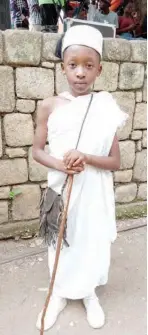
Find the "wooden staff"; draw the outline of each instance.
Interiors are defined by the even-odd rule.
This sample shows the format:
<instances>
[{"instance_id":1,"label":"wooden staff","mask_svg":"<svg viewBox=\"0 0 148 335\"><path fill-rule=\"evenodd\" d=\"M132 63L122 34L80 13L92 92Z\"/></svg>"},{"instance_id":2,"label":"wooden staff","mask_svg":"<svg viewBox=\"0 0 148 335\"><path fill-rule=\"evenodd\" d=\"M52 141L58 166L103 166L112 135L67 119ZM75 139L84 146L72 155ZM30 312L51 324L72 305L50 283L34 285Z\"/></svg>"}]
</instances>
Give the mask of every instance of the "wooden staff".
<instances>
[{"instance_id":1,"label":"wooden staff","mask_svg":"<svg viewBox=\"0 0 148 335\"><path fill-rule=\"evenodd\" d=\"M45 303L41 320L41 328L40 335L44 335L44 322L48 306L53 290L56 274L58 265L61 248L62 243L63 239L64 230L67 218L67 215L70 198L72 189L73 181L73 175L69 175L67 183L67 195L66 200L64 205L64 209L62 214L62 218L60 226L58 238L57 243L57 247L56 252L54 265L51 279L48 294Z\"/></svg>"}]
</instances>

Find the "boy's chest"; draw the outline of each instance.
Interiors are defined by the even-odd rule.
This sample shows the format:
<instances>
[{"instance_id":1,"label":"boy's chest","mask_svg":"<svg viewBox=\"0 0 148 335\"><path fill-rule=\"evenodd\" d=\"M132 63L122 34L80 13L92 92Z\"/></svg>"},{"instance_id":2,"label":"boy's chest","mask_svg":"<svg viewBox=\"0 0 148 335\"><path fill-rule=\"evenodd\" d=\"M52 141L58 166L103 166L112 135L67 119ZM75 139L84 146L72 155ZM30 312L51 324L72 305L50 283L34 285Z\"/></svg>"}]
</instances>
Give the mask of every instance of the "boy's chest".
<instances>
[{"instance_id":1,"label":"boy's chest","mask_svg":"<svg viewBox=\"0 0 148 335\"><path fill-rule=\"evenodd\" d=\"M57 148L62 151L62 147L64 151L75 148L81 130L82 128L78 150L88 152L90 152L96 148L101 149L104 144L106 136L108 136L106 130L106 119L100 109L93 108L90 110L85 120L83 127L82 126L83 122L86 112L86 108L79 109L78 105L76 110L74 105L74 111L66 109L62 113L60 110L53 114L51 119L48 125L48 138L50 146L53 151Z\"/></svg>"}]
</instances>

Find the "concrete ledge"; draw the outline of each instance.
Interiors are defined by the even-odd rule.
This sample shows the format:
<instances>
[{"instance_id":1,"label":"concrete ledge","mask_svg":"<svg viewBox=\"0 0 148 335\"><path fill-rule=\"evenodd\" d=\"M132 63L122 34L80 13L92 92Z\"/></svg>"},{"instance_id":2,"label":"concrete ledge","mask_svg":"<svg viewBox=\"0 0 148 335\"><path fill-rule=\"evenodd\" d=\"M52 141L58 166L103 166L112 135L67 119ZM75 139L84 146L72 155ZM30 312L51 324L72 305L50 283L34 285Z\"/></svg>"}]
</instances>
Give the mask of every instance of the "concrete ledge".
<instances>
[{"instance_id":1,"label":"concrete ledge","mask_svg":"<svg viewBox=\"0 0 148 335\"><path fill-rule=\"evenodd\" d=\"M34 237L37 233L38 235L39 225L39 221L40 220L36 219L34 220L26 221L12 222L4 225L0 225L0 240L5 239L11 238L15 238L17 236L21 238L29 238ZM141 217L145 217L147 212L146 210L147 208L146 202L142 201L144 202L141 202L123 205L117 205L116 208L116 212L117 220L131 219ZM128 230L129 228L129 224L125 222L124 223L124 230ZM123 226L121 222L119 222L119 225L117 222L117 228L121 229L121 226Z\"/></svg>"},{"instance_id":2,"label":"concrete ledge","mask_svg":"<svg viewBox=\"0 0 148 335\"><path fill-rule=\"evenodd\" d=\"M17 236L21 237L25 237L26 236L27 238L35 236L35 235L38 231L39 225L39 221L38 219L34 219L36 220L13 222L4 225L0 225L0 240L4 239L13 238Z\"/></svg>"},{"instance_id":3,"label":"concrete ledge","mask_svg":"<svg viewBox=\"0 0 148 335\"><path fill-rule=\"evenodd\" d=\"M147 214L147 205L146 201L141 201L143 202L134 202L129 204L117 205L116 208L116 214L117 220L122 220L126 219L131 218L145 217Z\"/></svg>"}]
</instances>

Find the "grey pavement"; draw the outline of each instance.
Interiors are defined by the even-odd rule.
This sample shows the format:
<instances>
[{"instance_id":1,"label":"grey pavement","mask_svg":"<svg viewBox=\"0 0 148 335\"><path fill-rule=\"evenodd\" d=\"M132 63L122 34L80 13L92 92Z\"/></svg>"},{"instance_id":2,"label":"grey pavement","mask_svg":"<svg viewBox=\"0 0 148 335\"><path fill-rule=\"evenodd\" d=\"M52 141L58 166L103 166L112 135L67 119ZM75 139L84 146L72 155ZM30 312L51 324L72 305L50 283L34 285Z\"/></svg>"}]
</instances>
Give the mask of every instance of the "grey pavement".
<instances>
[{"instance_id":1,"label":"grey pavement","mask_svg":"<svg viewBox=\"0 0 148 335\"><path fill-rule=\"evenodd\" d=\"M85 311L81 301L69 301L68 305L64 311L60 316L55 326L44 334L59 335L91 335L95 334L102 335L146 335L146 238L146 227L139 228L119 233L118 238L112 247L112 261L108 285L98 288L97 293L106 315L106 323L103 329L97 330L91 329L88 325L86 319ZM13 241L0 242L0 254L1 260L12 259L17 255L36 250L42 252L36 255L23 258L9 262L0 266L0 335L39 335L39 331L35 327L36 320L38 313L42 307L47 293L48 280L47 253L42 250L42 246L39 239L34 239L30 241L21 240L17 242Z\"/></svg>"}]
</instances>

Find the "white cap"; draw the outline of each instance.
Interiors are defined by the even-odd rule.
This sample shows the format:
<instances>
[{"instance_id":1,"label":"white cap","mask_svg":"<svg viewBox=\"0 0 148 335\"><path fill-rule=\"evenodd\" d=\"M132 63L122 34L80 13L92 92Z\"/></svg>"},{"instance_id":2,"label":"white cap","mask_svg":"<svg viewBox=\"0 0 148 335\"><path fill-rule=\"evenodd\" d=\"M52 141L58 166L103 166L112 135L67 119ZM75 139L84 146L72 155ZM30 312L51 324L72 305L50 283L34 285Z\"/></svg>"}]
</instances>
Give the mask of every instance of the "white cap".
<instances>
[{"instance_id":1,"label":"white cap","mask_svg":"<svg viewBox=\"0 0 148 335\"><path fill-rule=\"evenodd\" d=\"M92 27L88 25L76 25L78 26L73 26L67 30L67 31L64 37L62 47L62 55L67 48L73 45L79 45L89 47L95 50L102 56L103 41L103 37L100 31L99 31L95 28Z\"/></svg>"}]
</instances>

